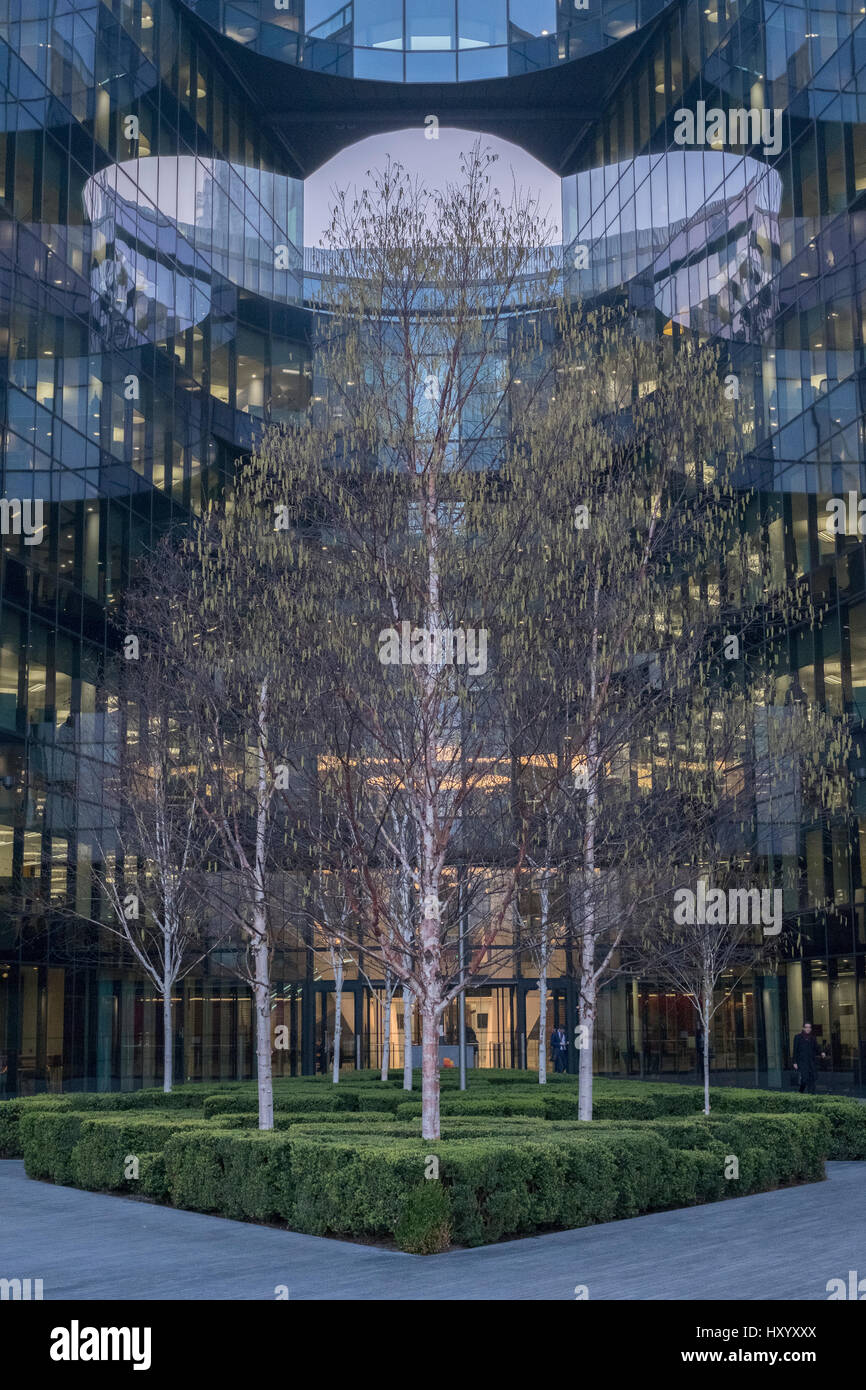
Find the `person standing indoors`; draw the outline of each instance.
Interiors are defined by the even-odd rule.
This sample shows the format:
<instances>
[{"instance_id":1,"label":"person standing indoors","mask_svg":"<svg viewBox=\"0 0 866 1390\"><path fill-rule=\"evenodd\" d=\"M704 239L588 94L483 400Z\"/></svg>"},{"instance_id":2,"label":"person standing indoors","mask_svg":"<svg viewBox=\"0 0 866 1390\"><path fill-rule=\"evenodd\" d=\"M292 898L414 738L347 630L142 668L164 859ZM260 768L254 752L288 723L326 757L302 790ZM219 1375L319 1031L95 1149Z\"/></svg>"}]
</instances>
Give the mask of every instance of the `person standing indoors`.
<instances>
[{"instance_id":1,"label":"person standing indoors","mask_svg":"<svg viewBox=\"0 0 866 1390\"><path fill-rule=\"evenodd\" d=\"M812 1031L812 1022L805 1022L801 1031L795 1036L793 1048L793 1068L799 1078L799 1093L815 1094L817 1074L818 1043ZM821 1050L820 1055L822 1059L826 1058L826 1053Z\"/></svg>"}]
</instances>

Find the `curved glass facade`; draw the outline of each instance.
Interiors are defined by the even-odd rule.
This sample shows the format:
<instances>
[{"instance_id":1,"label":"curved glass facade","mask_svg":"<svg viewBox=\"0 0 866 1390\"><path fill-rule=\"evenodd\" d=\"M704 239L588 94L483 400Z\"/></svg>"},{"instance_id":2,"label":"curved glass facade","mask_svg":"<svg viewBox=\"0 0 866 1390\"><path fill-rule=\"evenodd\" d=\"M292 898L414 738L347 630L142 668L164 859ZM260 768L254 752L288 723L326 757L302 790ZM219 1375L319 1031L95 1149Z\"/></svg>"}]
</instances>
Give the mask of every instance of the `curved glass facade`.
<instances>
[{"instance_id":1,"label":"curved glass facade","mask_svg":"<svg viewBox=\"0 0 866 1390\"><path fill-rule=\"evenodd\" d=\"M439 82L472 81L531 72L595 53L635 32L663 10L666 0L351 0L342 6L331 0L286 0L285 5L269 0L186 0L190 8L227 37L262 54L311 69L347 77L398 82Z\"/></svg>"},{"instance_id":2,"label":"curved glass facade","mask_svg":"<svg viewBox=\"0 0 866 1390\"><path fill-rule=\"evenodd\" d=\"M659 156L642 155L613 167L589 170L563 181L564 231L571 292L582 299L642 285L641 306L662 316L668 332L673 324L725 339L758 341L779 306L773 289L780 256L779 217L784 189L779 173L758 160L722 152L675 151Z\"/></svg>"},{"instance_id":3,"label":"curved glass facade","mask_svg":"<svg viewBox=\"0 0 866 1390\"><path fill-rule=\"evenodd\" d=\"M608 48L656 16L641 51L627 49L596 120L576 116L550 159L563 178L564 273L576 294L628 302L662 333L715 337L736 371L757 499L749 522L764 535L779 576L801 576L825 604L823 625L767 651L808 694L851 721L857 782L849 820L782 826L762 812L763 848L779 881L801 884L785 906L803 925L796 946L774 974L752 977L727 996L713 1029L716 1076L781 1085L792 1035L810 1017L831 1057L822 1082L839 1091L866 1087L866 558L863 539L827 531L826 499L866 489L866 109L866 5L846 0L770 4L769 0L646 0L581 9L522 1L359 0L340 8L249 0L8 0L0 17L0 414L4 499L44 504L45 536L3 535L0 552L0 1086L8 1091L146 1085L159 1073L160 1001L111 944L31 912L36 895L89 907L91 861L103 828L103 774L121 727L109 680L117 642L111 619L138 552L166 527L186 522L250 446L260 420L291 420L312 392L311 310L328 257L302 248L304 123L284 142L248 66L264 55L331 76L449 83L531 72ZM644 980L608 990L600 1017L597 1068L618 1075L688 1074L697 1064L692 1018L680 999ZM179 1078L249 1076L253 1057L249 995L217 972L190 976L177 991ZM529 953L468 1002L480 1065L534 1064L539 1046L537 985ZM283 950L275 964L274 1023L286 1023L291 1046L274 1059L287 1072L321 1066L333 1028L333 984L305 948ZM343 1005L346 1064L378 1061L382 1021L359 974L350 972ZM767 139L723 138L696 127L709 111L768 114ZM575 981L564 951L551 968L552 1023L574 1019ZM392 1061L401 1065L399 1004L394 1005ZM692 145L679 143L683 111L695 118ZM570 69L575 94L592 63ZM375 109L366 129L394 125ZM529 892L520 913L529 922L536 908ZM232 64L247 49L244 74Z\"/></svg>"},{"instance_id":4,"label":"curved glass facade","mask_svg":"<svg viewBox=\"0 0 866 1390\"><path fill-rule=\"evenodd\" d=\"M120 732L117 706L108 693L115 641L111 618L138 553L161 531L197 510L252 438L258 418L289 420L309 399L310 368L302 308L302 190L285 150L267 136L228 68L202 49L181 6L28 1L4 7L0 28L0 396L4 498L43 508L44 532L38 544L13 531L0 542L0 1088L24 1090L69 1084L109 1085L117 1066L140 1076L155 1024L151 992L122 967L110 943L83 944L68 924L36 922L27 910L35 897L69 898L88 912L90 863L104 834L104 770Z\"/></svg>"},{"instance_id":5,"label":"curved glass facade","mask_svg":"<svg viewBox=\"0 0 866 1390\"><path fill-rule=\"evenodd\" d=\"M830 533L826 500L864 490L864 350L866 346L866 289L862 267L866 178L866 7L819 0L814 4L683 4L666 16L622 80L596 130L581 143L576 173L564 182L565 263L580 294L618 297L651 317L660 333L695 332L718 340L736 374L757 501L749 524L765 536L778 576L800 576L826 608L821 631L795 633L766 653L815 699L852 721L857 785L849 819L783 825L762 808L762 845L781 882L803 886L785 890L785 913L797 913L802 930L790 959L728 1000L712 1041L717 1071L783 1085L790 1037L811 1018L831 1057L824 1082L842 1089L866 1083L866 798L863 794L866 657L866 576L862 538ZM613 1008L597 1063L605 1069L645 1074L690 1071L694 1054L682 1001L648 982L623 1001L635 1037L622 1052L623 1026ZM700 123L714 112L722 118L712 129Z\"/></svg>"}]
</instances>

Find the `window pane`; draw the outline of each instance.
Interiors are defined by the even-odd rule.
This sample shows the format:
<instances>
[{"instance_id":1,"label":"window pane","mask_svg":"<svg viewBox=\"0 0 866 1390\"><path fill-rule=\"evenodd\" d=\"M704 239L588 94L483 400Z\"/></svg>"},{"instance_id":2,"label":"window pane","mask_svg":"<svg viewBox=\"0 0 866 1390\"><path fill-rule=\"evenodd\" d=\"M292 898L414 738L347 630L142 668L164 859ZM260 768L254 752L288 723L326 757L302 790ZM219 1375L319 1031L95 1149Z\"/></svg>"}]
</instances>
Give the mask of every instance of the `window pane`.
<instances>
[{"instance_id":1,"label":"window pane","mask_svg":"<svg viewBox=\"0 0 866 1390\"><path fill-rule=\"evenodd\" d=\"M461 49L500 45L506 43L507 35L506 0L458 0L458 45Z\"/></svg>"},{"instance_id":2,"label":"window pane","mask_svg":"<svg viewBox=\"0 0 866 1390\"><path fill-rule=\"evenodd\" d=\"M503 76L508 74L508 50L506 46L501 45L495 48L462 49L458 57L459 80L464 81Z\"/></svg>"},{"instance_id":3,"label":"window pane","mask_svg":"<svg viewBox=\"0 0 866 1390\"><path fill-rule=\"evenodd\" d=\"M406 80L421 82L456 81L456 53L442 53L426 52L424 53L406 53Z\"/></svg>"},{"instance_id":4,"label":"window pane","mask_svg":"<svg viewBox=\"0 0 866 1390\"><path fill-rule=\"evenodd\" d=\"M354 42L357 47L374 48L378 47L403 49L403 9L402 0L356 0L354 9L355 19Z\"/></svg>"},{"instance_id":5,"label":"window pane","mask_svg":"<svg viewBox=\"0 0 866 1390\"><path fill-rule=\"evenodd\" d=\"M406 0L407 47L411 50L421 52L435 52L455 48L455 21L454 4L446 0Z\"/></svg>"},{"instance_id":6,"label":"window pane","mask_svg":"<svg viewBox=\"0 0 866 1390\"><path fill-rule=\"evenodd\" d=\"M354 76L358 78L394 81L403 81L403 52L402 47L395 51L378 48L356 48L354 52Z\"/></svg>"},{"instance_id":7,"label":"window pane","mask_svg":"<svg viewBox=\"0 0 866 1390\"><path fill-rule=\"evenodd\" d=\"M555 32L557 27L555 0L509 0L509 17L512 24L527 34L536 35Z\"/></svg>"}]
</instances>

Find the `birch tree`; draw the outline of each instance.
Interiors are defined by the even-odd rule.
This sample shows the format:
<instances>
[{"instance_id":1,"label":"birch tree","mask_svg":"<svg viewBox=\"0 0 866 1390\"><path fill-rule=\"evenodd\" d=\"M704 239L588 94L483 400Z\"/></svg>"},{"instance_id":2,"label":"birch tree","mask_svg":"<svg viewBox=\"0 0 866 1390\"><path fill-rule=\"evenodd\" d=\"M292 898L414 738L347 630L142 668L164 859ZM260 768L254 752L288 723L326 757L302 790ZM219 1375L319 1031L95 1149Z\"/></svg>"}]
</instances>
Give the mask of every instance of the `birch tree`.
<instances>
[{"instance_id":1,"label":"birch tree","mask_svg":"<svg viewBox=\"0 0 866 1390\"><path fill-rule=\"evenodd\" d=\"M309 839L325 871L339 873L350 900L342 941L354 957L410 990L421 1017L423 1137L439 1137L438 1031L448 1004L514 954L513 910L549 807L556 820L556 878L568 891L568 931L579 958L581 1119L592 1115L592 1053L599 989L622 966L625 943L657 901L660 855L674 853L686 792L711 815L712 796L694 797L707 753L693 693L718 681L728 637L736 638L742 667L749 635L808 607L808 595L771 590L763 555L742 538L750 497L738 470L737 422L723 389L718 353L695 341L662 339L621 306L582 309L561 300L556 275L537 253L550 238L537 206L518 192L507 206L492 187L488 157L476 146L451 186L431 194L392 164L334 209L332 270L317 319L314 394L309 418L296 427L268 430L235 482L231 509L198 534L190 646L232 687L233 720L258 758L257 785L268 791L278 749L292 769L280 834ZM267 891L254 871L245 894L253 922ZM550 757L556 775L534 781L529 770ZM304 805L325 808L312 830Z\"/></svg>"},{"instance_id":2,"label":"birch tree","mask_svg":"<svg viewBox=\"0 0 866 1390\"><path fill-rule=\"evenodd\" d=\"M128 665L120 688L124 732L118 762L106 787L112 834L101 843L100 864L93 876L104 909L100 924L127 946L163 1001L163 1090L171 1091L173 1083L173 1051L172 998L175 987L218 943L214 933L206 934L201 898L201 883L210 841L202 817L200 787L183 774L185 755L182 712L168 695L177 672L162 652L150 651Z\"/></svg>"},{"instance_id":3,"label":"birch tree","mask_svg":"<svg viewBox=\"0 0 866 1390\"><path fill-rule=\"evenodd\" d=\"M569 943L577 958L580 1119L592 1118L593 1050L600 990L627 967L629 947L664 894L671 864L693 865L703 853L711 863L726 860L731 846L710 833L726 812L731 784L749 764L760 765L768 698L749 658L756 644L819 621L816 604L794 575L775 575L742 466L741 422L725 391L718 352L685 336L674 344L616 305L590 308L560 303L549 357L555 368L514 417L514 442L502 475L510 506L529 512L531 495L541 499L525 548L537 578L533 600L518 631L505 633L504 644L519 642L524 655L525 698L537 708L535 736L546 748L554 770L544 807L556 813L561 877L568 883ZM801 722L785 757L832 777L845 760L846 733L840 724L816 713L809 726ZM749 831L757 788L750 784L750 813L737 806L737 846L756 855L758 878L766 855ZM778 757L768 765L771 784L784 765Z\"/></svg>"},{"instance_id":4,"label":"birch tree","mask_svg":"<svg viewBox=\"0 0 866 1390\"><path fill-rule=\"evenodd\" d=\"M556 756L542 756L531 761L525 773L530 808L539 807L538 830L527 851L528 883L538 896L537 930L533 929L520 910L520 896L516 899L515 912L519 922L521 947L529 950L537 970L539 1002L539 1034L538 1079L541 1086L547 1083L547 1051L548 977L555 948L564 943L567 914L563 910L562 874L564 858L558 836L564 822L564 811L561 782L561 769L556 766Z\"/></svg>"},{"instance_id":5,"label":"birch tree","mask_svg":"<svg viewBox=\"0 0 866 1390\"><path fill-rule=\"evenodd\" d=\"M186 739L190 754L187 792L197 786L200 816L210 838L211 870L202 882L202 895L216 919L231 926L243 950L236 954L236 971L250 987L254 1006L259 1128L273 1129L271 963L275 940L285 929L285 874L290 870L298 839L307 844L308 805L303 752L297 752L305 711L301 608L304 593L294 554L284 545L279 507L242 487L211 506L179 544L165 545L144 564L131 606L152 650L165 652L186 687ZM269 601L276 587L284 597L278 615ZM302 808L292 799L299 786L304 799ZM297 606L290 612L289 595L297 595Z\"/></svg>"},{"instance_id":6,"label":"birch tree","mask_svg":"<svg viewBox=\"0 0 866 1390\"><path fill-rule=\"evenodd\" d=\"M81 868L71 895L50 892L41 909L49 922L58 918L73 929L94 926L120 941L152 984L162 1003L164 1091L172 1091L174 1042L172 1003L175 986L221 944L220 932L210 923L202 901L202 885L211 839L202 810L203 787L190 772L191 750L187 739L188 713L173 652L145 639L141 625L134 619L135 597L128 594L121 659L108 667L103 679L103 704L115 711L104 771L100 778L101 826L94 834L91 859ZM98 940L88 931L75 943L75 960L91 949L95 965Z\"/></svg>"},{"instance_id":7,"label":"birch tree","mask_svg":"<svg viewBox=\"0 0 866 1390\"><path fill-rule=\"evenodd\" d=\"M775 961L786 938L800 925L799 914L807 885L804 855L798 853L803 825L845 814L851 783L847 767L851 745L846 726L817 707L789 700L786 677L764 704L720 698L718 690L704 703L704 778L682 809L692 828L669 875L659 874L661 912L650 910L649 920L632 951L630 967L672 986L692 1002L700 1030L705 1113L710 1114L710 1038L713 1019L738 983L755 967ZM774 883L768 851L787 850L788 873ZM773 825L771 843L766 842L769 822ZM777 683L765 679L768 691Z\"/></svg>"},{"instance_id":8,"label":"birch tree","mask_svg":"<svg viewBox=\"0 0 866 1390\"><path fill-rule=\"evenodd\" d=\"M509 912L522 863L520 832L515 841L511 775L513 747L508 682L487 680L487 605L496 602L498 575L511 563L517 535L488 521L506 522L505 512L485 515L491 449L501 452L507 390L528 352L510 345L516 307L538 291L537 248L549 238L531 200L519 198L505 207L492 187L486 157L477 149L454 186L428 195L391 166L352 202L341 200L334 217L335 264L317 346L319 407L306 430L270 434L253 462L248 484L284 497L292 523L292 544L304 548L320 621L308 639L315 684L322 693L321 730L330 761L322 781L347 830L334 854L354 856L355 926L352 947L410 989L422 1022L422 1134L431 1139L439 1135L438 1034L443 1012L487 961ZM454 947L459 917L453 856L469 822L488 838L483 857L494 862L484 885L476 875L473 927L463 968ZM412 884L409 920L385 885L390 864ZM410 846L401 845L390 822L393 811L411 827ZM499 622L518 623L527 593Z\"/></svg>"}]
</instances>

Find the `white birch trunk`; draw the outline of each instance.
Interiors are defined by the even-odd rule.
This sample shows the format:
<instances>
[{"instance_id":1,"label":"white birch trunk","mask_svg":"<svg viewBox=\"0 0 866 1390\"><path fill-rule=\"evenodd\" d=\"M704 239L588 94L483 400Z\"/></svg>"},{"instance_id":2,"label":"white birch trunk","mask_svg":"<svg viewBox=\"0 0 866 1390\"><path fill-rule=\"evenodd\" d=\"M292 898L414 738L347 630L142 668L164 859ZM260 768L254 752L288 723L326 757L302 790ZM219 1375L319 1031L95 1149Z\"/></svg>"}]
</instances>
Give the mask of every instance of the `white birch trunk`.
<instances>
[{"instance_id":1,"label":"white birch trunk","mask_svg":"<svg viewBox=\"0 0 866 1390\"><path fill-rule=\"evenodd\" d=\"M338 1085L340 1078L340 1063L342 1020L342 1001L344 970L341 953L331 951L334 964L335 982L335 1010L332 1073L332 1082Z\"/></svg>"},{"instance_id":2,"label":"white birch trunk","mask_svg":"<svg viewBox=\"0 0 866 1390\"><path fill-rule=\"evenodd\" d=\"M710 1107L709 1036L710 1014L712 997L712 991L705 985L702 995L701 1017L703 1037L704 1110L704 1115L710 1115Z\"/></svg>"},{"instance_id":3,"label":"white birch trunk","mask_svg":"<svg viewBox=\"0 0 866 1390\"><path fill-rule=\"evenodd\" d=\"M596 1011L596 981L593 968L595 939L594 934L590 937L584 936L581 945L580 1023L581 1027L578 1070L579 1078L579 1121L591 1121L593 1112L593 1052Z\"/></svg>"},{"instance_id":4,"label":"white birch trunk","mask_svg":"<svg viewBox=\"0 0 866 1390\"><path fill-rule=\"evenodd\" d=\"M383 1025L383 1044L381 1070L381 1081L387 1081L389 1076L391 1028L392 991L392 977L389 970L386 974Z\"/></svg>"},{"instance_id":5,"label":"white birch trunk","mask_svg":"<svg viewBox=\"0 0 866 1390\"><path fill-rule=\"evenodd\" d=\"M403 1080L403 1090L412 1091L413 1087L412 1042L412 1013L414 1005L413 991L405 984L402 990L404 1009L403 1035L404 1055Z\"/></svg>"},{"instance_id":6,"label":"white birch trunk","mask_svg":"<svg viewBox=\"0 0 866 1390\"><path fill-rule=\"evenodd\" d=\"M164 1062L163 1071L163 1090L167 1093L172 1091L173 1081L173 1039L172 1016L172 984L167 982L163 995Z\"/></svg>"},{"instance_id":7,"label":"white birch trunk","mask_svg":"<svg viewBox=\"0 0 866 1390\"><path fill-rule=\"evenodd\" d=\"M274 1126L272 1069L272 1047L270 1011L269 956L267 941L262 939L254 948L254 965L256 976L253 993L256 1017L257 1086L260 1130L272 1130Z\"/></svg>"},{"instance_id":8,"label":"white birch trunk","mask_svg":"<svg viewBox=\"0 0 866 1390\"><path fill-rule=\"evenodd\" d=\"M587 745L587 783L586 824L583 863L583 913L581 943L580 1006L579 1121L591 1121L593 1110L593 1059L598 980L595 963L598 924L594 896L595 890L595 835L598 806L598 775L599 771L598 736L595 724L595 703L597 692L597 670L598 636L597 619L599 592L596 586L593 597L593 613L594 623L590 647L589 692L592 723Z\"/></svg>"},{"instance_id":9,"label":"white birch trunk","mask_svg":"<svg viewBox=\"0 0 866 1390\"><path fill-rule=\"evenodd\" d=\"M440 1130L439 1094L440 1086L438 1057L441 978L441 955L440 908L438 889L428 883L423 894L423 915L420 928L420 970L424 987L423 997L419 1002L422 1018L422 1138L438 1139ZM432 834L426 857L427 864L433 863ZM425 840L429 834L425 828Z\"/></svg>"},{"instance_id":10,"label":"white birch trunk","mask_svg":"<svg viewBox=\"0 0 866 1390\"><path fill-rule=\"evenodd\" d=\"M438 1015L426 1008L422 1013L422 1138L433 1140L440 1138L440 1084L438 1059L439 1037L439 1024Z\"/></svg>"},{"instance_id":11,"label":"white birch trunk","mask_svg":"<svg viewBox=\"0 0 866 1390\"><path fill-rule=\"evenodd\" d=\"M442 791L423 782L418 800L419 878L421 893L421 917L417 943L421 984L419 1003L422 1019L422 1138L437 1140L440 1136L439 1026L442 1000L441 958L442 948L439 884L436 802ZM439 574L439 501L437 493L437 467L431 464L427 472L423 524L427 548L427 602L426 625L432 641L431 659L425 671L423 707L427 741L426 760L429 767L435 767L439 752L439 741L444 737L442 694L436 687L443 664L439 634L442 627Z\"/></svg>"},{"instance_id":12,"label":"white birch trunk","mask_svg":"<svg viewBox=\"0 0 866 1390\"><path fill-rule=\"evenodd\" d=\"M549 952L548 929L549 895L549 887L546 874L542 880L541 893L541 928L539 985L539 1041L538 1080L540 1085L546 1084L547 1076L547 1051L548 958Z\"/></svg>"},{"instance_id":13,"label":"white birch trunk","mask_svg":"<svg viewBox=\"0 0 866 1390\"><path fill-rule=\"evenodd\" d=\"M254 1002L256 1015L256 1044L259 1130L273 1130L272 1044L270 1010L270 951L269 947L265 881L266 869L266 843L269 805L268 772L266 753L268 730L268 682L266 678L261 684L259 696L258 797L255 849L253 929Z\"/></svg>"}]
</instances>

